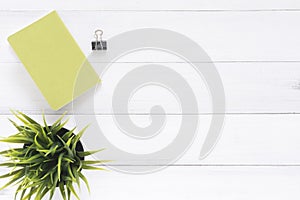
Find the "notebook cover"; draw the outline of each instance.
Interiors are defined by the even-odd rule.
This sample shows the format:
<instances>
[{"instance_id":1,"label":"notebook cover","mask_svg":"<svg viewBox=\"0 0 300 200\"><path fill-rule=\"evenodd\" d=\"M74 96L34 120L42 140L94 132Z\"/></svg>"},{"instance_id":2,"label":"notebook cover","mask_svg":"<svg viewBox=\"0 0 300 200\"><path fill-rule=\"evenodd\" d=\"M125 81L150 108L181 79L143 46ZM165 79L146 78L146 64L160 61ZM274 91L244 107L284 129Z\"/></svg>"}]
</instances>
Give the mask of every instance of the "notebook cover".
<instances>
[{"instance_id":1,"label":"notebook cover","mask_svg":"<svg viewBox=\"0 0 300 200\"><path fill-rule=\"evenodd\" d=\"M40 90L52 109L57 110L72 101L73 99L97 84L100 80L97 74L90 64L86 60L85 56L55 10L44 17L9 37L8 41ZM75 84L80 87L76 87L76 94L74 94ZM77 77L79 73L80 78Z\"/></svg>"}]
</instances>

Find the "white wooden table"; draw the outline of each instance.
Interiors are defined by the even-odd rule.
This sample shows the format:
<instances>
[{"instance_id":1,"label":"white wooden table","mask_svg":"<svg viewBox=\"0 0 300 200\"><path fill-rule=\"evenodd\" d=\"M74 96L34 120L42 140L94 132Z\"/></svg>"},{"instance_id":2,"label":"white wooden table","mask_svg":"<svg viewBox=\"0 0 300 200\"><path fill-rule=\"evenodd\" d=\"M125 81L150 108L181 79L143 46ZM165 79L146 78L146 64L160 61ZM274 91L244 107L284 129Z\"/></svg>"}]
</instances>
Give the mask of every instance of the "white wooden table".
<instances>
[{"instance_id":1,"label":"white wooden table","mask_svg":"<svg viewBox=\"0 0 300 200\"><path fill-rule=\"evenodd\" d=\"M199 116L201 123L197 136L192 146L178 162L159 172L143 175L122 174L114 171L106 172L87 172L92 191L89 197L84 189L81 195L83 200L114 199L203 199L208 200L231 199L284 199L295 200L300 198L300 54L300 2L295 0L227 0L192 0L188 1L172 0L132 1L110 0L99 1L95 0L64 0L34 1L11 0L0 2L0 133L3 137L15 132L7 119L11 116L9 109L18 109L40 120L43 109L49 121L53 120L67 109L72 119L69 126L75 125L71 106L67 106L58 112L52 111L7 42L8 36L48 13L51 9L56 9L72 34L86 55L90 53L90 42L93 38L93 31L98 27L105 31L104 37L110 37L134 29L148 27L169 29L186 35L201 45L215 63L223 82L227 101L226 120L221 138L212 153L204 160L197 159L213 113L209 109L209 97L195 75L185 63L180 62L174 58L152 52L131 55L113 64L114 72L102 77L104 93L100 95L104 100L100 102L95 111L100 120L109 122L103 124L105 130L114 130L115 124L109 123L113 113L108 101L104 98L113 88L107 83L128 66L155 62L165 64L180 72L187 77L199 100ZM175 125L177 119L181 117L180 110L173 97L154 87L144 92L142 91L132 98L128 113L137 124L149 124L149 108L158 102L166 106L167 117L170 126ZM14 191L9 189L0 192L0 200L12 200ZM141 147L133 147L132 150L142 151ZM120 144L126 145L124 141L116 141ZM88 111L82 115L94 114ZM7 147L1 143L1 149ZM165 141L158 141L162 146ZM166 126L165 131L172 130Z\"/></svg>"}]
</instances>

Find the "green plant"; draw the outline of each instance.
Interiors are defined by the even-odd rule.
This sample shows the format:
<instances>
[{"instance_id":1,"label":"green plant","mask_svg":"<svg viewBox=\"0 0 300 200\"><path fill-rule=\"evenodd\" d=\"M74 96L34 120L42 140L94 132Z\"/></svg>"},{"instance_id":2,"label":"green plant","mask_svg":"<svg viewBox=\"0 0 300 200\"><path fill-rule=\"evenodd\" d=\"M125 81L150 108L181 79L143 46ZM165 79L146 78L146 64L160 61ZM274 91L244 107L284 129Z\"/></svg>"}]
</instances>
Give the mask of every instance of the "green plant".
<instances>
[{"instance_id":1,"label":"green plant","mask_svg":"<svg viewBox=\"0 0 300 200\"><path fill-rule=\"evenodd\" d=\"M23 146L19 148L12 148L8 150L0 152L0 155L7 157L6 161L0 164L0 166L4 166L12 169L11 172L1 176L0 178L10 178L9 182L0 189L1 190L12 185L18 185L15 195L15 200L19 196L21 200L30 200L33 196L35 200L41 200L48 193L51 200L57 187L58 187L64 200L69 199L72 193L78 200L79 198L73 185L75 182L80 189L80 179L84 181L89 191L88 181L81 171L82 169L95 170L104 170L104 168L92 166L107 161L84 160L84 157L91 155L102 150L94 151L83 151L82 145L79 141L86 128L82 130L76 135L74 134L75 128L69 131L63 128L69 120L63 121L64 115L50 126L48 126L43 115L43 126L21 112L16 112L12 111L16 118L17 118L24 124L20 125L11 120L10 121L16 128L18 132L11 136L1 139L2 142L22 144Z\"/></svg>"}]
</instances>

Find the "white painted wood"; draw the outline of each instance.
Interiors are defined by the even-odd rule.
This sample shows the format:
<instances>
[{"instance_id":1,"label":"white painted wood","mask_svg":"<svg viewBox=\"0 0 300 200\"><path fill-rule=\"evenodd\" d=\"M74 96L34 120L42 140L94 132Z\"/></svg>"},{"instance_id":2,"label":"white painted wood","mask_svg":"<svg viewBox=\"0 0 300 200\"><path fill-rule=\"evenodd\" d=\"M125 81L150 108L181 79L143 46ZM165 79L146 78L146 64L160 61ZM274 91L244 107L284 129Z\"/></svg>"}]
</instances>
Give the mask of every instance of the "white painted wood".
<instances>
[{"instance_id":1,"label":"white painted wood","mask_svg":"<svg viewBox=\"0 0 300 200\"><path fill-rule=\"evenodd\" d=\"M298 200L300 196L299 185L300 187L300 167L170 167L162 171L153 174L141 175L134 175L122 174L115 172L84 172L89 180L91 188L90 196L83 187L80 197L85 200L96 200L103 199L110 200L129 199L136 200L143 199L147 200L158 199L169 199L180 200L185 199L196 200L200 199L213 200L220 199L229 200L236 199L251 200L255 199L260 200L270 199L279 200L285 199L294 200ZM14 190L11 189L0 192L1 200L10 200L13 198ZM60 200L59 195L54 199Z\"/></svg>"},{"instance_id":2,"label":"white painted wood","mask_svg":"<svg viewBox=\"0 0 300 200\"><path fill-rule=\"evenodd\" d=\"M2 1L0 9L8 9L12 10L16 9L20 9L24 10L29 9L42 9L46 10L53 9L73 10L74 9L79 10L83 9L94 10L121 10L175 10L216 10L238 10L261 9L296 9L300 7L299 2L295 0L260 0L262 1L256 0L243 0L237 1L231 0L227 1L217 0L203 0L199 1L195 0L182 1L178 0L168 0L162 1L154 0L150 1L136 0L123 1L115 0L103 0L99 1L95 0L88 0L84 1L76 0L69 0L63 1L55 0L33 1L35 0L23 1L14 0L3 3Z\"/></svg>"},{"instance_id":3,"label":"white painted wood","mask_svg":"<svg viewBox=\"0 0 300 200\"><path fill-rule=\"evenodd\" d=\"M90 196L84 188L80 197L85 200L112 199L202 199L208 200L257 199L299 200L300 172L300 140L299 127L300 115L291 113L299 113L300 41L299 37L300 3L295 0L243 0L239 1L203 0L182 1L178 0L152 1L89 0L85 1L75 0L58 1L54 0L37 1L33 0L23 1L12 0L0 3L0 113L1 137L15 132L6 118L13 117L9 114L9 108L18 109L31 114L40 120L42 111L46 111L48 120L53 122L62 111L67 110L72 113L70 105L56 113L51 110L21 64L6 40L8 36L41 17L56 8L70 31L86 55L90 54L90 42L93 38L93 31L97 28L102 28L105 32L104 38L108 38L126 31L138 28L151 27L169 29L184 34L202 46L215 63L224 84L227 101L226 113L235 113L227 115L221 138L213 152L205 160L199 160L198 157L208 129L211 117L210 101L203 82L191 68L181 60L173 56L150 51L128 55L112 66L102 78L103 82L102 90L95 95L95 110L84 109L76 118L87 118L94 110L105 134L116 146L132 152L150 152L166 146L176 135L182 114L176 100L170 93L157 87L144 88L135 94L129 104L128 113L137 113L129 116L137 126L145 126L151 123L148 113L151 107L157 104L162 105L167 113L167 122L161 134L147 141L137 141L123 136L112 119L111 96L115 85L121 77L134 67L155 62L168 66L182 75L194 90L199 104L199 112L190 114L199 114L200 125L195 140L188 151L174 165L156 173L136 176L114 172L85 172L89 179L92 192ZM0 200L12 200L14 192L12 188L0 192ZM76 120L72 117L67 127L75 126ZM133 165L132 160L121 160L123 164ZM0 143L0 150L8 148L5 144ZM85 103L86 94L81 100ZM0 179L0 186L5 182ZM0 168L1 175L4 169Z\"/></svg>"},{"instance_id":4,"label":"white painted wood","mask_svg":"<svg viewBox=\"0 0 300 200\"><path fill-rule=\"evenodd\" d=\"M299 89L300 73L299 63L215 63L224 85L227 103L226 113L289 113L300 112L300 93ZM22 110L28 113L39 114L43 109L47 114L54 113L50 108L25 69L21 64L6 63L8 64L0 64L0 111L3 113L8 113L10 109L17 109ZM92 90L88 93L82 96L79 101L84 105L90 105L90 100L95 99L94 110L92 105L88 108L81 109L81 114L94 113L113 113L112 108L112 96L117 84L128 71L147 63L118 63L112 65L109 69L102 77L102 87L96 91ZM173 114L179 114L183 112L180 109L180 102L176 99L172 93L158 86L150 86L141 89L134 94L129 104L128 113L149 113L152 106L156 105L160 105L164 108L166 113ZM198 102L199 113L211 113L211 102L209 94L203 80L194 70L190 65L181 63L160 63L181 74L187 81L190 86L194 91ZM66 110L72 113L72 106L71 104L61 109L60 113Z\"/></svg>"},{"instance_id":5,"label":"white painted wood","mask_svg":"<svg viewBox=\"0 0 300 200\"><path fill-rule=\"evenodd\" d=\"M298 36L300 35L300 27L297 25L300 19L300 12L296 11L290 12L271 12L267 11L261 12L153 12L117 11L61 11L59 13L74 37L87 56L91 51L90 43L93 38L94 29L100 28L104 30L104 38L108 38L133 29L154 27L172 30L185 35L195 41L206 51L213 61L300 61L300 40ZM47 11L2 11L0 14L0 29L1 33L0 44L1 51L0 58L0 62L18 62L16 57L6 40L8 36L19 30L23 27L33 22L48 13ZM135 56L127 61L137 62L158 61L177 61L178 59L168 59L165 57L153 57L148 55L148 59L144 57L139 58ZM203 61L200 57L198 61ZM161 38L165 40L168 38Z\"/></svg>"},{"instance_id":6,"label":"white painted wood","mask_svg":"<svg viewBox=\"0 0 300 200\"><path fill-rule=\"evenodd\" d=\"M297 189L299 185L298 175L299 169L295 168L232 168L183 168L173 167L159 173L142 176L117 175L115 180L114 175L104 174L106 175L90 173L89 177L93 176L92 180L101 180L102 177L105 182L95 181L92 187L92 191L98 191L104 190L107 194L98 193L107 199L119 199L123 197L134 199L162 199L223 199L282 199L288 195L290 200L299 198L299 190ZM116 192L113 195L114 187L123 188L120 192ZM97 192L91 194L91 199L97 199ZM128 185L128 178L130 181Z\"/></svg>"},{"instance_id":7,"label":"white painted wood","mask_svg":"<svg viewBox=\"0 0 300 200\"><path fill-rule=\"evenodd\" d=\"M182 157L174 164L179 165L273 165L300 165L300 152L299 139L300 141L299 127L300 115L294 115L227 115L221 138L213 151L208 157L203 160L199 160L200 151L208 130L210 123L211 116L207 115L199 116L199 125L196 137L191 146ZM115 146L125 151L138 154L146 154L158 151L170 144L177 135L180 125L182 116L172 115L166 116L166 123L162 129L162 132L157 136L153 138L145 140L139 140L126 136L118 127L111 115L97 115L97 122L101 124L101 129L106 138ZM1 136L8 136L16 131L7 119L12 117L2 115L0 119L1 129ZM132 115L131 118L137 126L143 127L151 123L150 117L146 115ZM110 163L110 165L133 165L133 160L119 160L114 163ZM76 120L84 120L92 123L91 116L85 115L76 116ZM67 127L71 128L77 125L80 130L80 126L73 117ZM47 117L49 122L53 122L58 116L52 115ZM86 135L94 134L95 130L91 129L86 131ZM1 142L0 149L3 150L9 147ZM150 161L146 160L139 164L148 165ZM32 116L38 120L42 120L40 116ZM108 157L102 157L102 159L113 159ZM103 145L96 148L103 148ZM160 165L159 160L156 165Z\"/></svg>"}]
</instances>

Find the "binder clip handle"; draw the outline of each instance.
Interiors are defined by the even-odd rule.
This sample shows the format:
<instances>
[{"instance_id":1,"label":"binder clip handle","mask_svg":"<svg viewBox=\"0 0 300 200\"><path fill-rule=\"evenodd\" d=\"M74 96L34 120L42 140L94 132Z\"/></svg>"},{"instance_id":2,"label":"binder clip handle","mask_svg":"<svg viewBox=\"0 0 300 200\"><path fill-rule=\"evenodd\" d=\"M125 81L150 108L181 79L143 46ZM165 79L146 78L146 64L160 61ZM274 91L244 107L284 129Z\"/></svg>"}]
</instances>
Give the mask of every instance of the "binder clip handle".
<instances>
[{"instance_id":1,"label":"binder clip handle","mask_svg":"<svg viewBox=\"0 0 300 200\"><path fill-rule=\"evenodd\" d=\"M95 32L94 38L95 37L97 41L100 40L102 40L103 31L99 29L98 28Z\"/></svg>"},{"instance_id":2,"label":"binder clip handle","mask_svg":"<svg viewBox=\"0 0 300 200\"><path fill-rule=\"evenodd\" d=\"M95 32L94 36L96 40L94 41L92 41L92 50L107 50L107 42L102 40L103 31L99 29L98 28Z\"/></svg>"}]
</instances>

